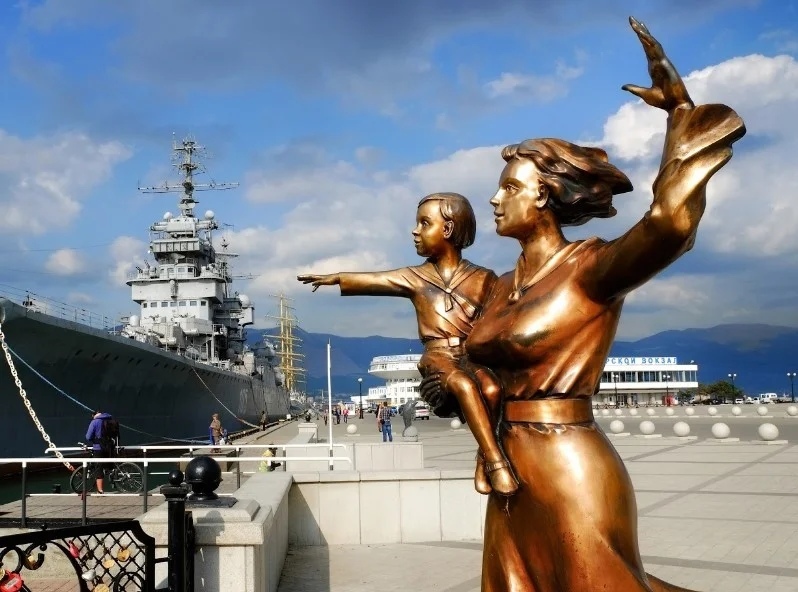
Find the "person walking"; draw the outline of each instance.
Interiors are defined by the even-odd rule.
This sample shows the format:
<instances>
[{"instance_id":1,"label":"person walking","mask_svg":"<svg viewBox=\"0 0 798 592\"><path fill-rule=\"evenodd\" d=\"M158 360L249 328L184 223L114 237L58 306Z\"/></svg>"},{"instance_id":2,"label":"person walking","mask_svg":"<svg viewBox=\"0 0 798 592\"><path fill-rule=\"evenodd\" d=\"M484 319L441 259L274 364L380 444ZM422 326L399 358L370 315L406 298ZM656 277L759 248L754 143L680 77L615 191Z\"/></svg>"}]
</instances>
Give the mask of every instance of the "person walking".
<instances>
[{"instance_id":1,"label":"person walking","mask_svg":"<svg viewBox=\"0 0 798 592\"><path fill-rule=\"evenodd\" d=\"M348 421L349 410L346 406L343 410L343 417L345 425Z\"/></svg>"},{"instance_id":2,"label":"person walking","mask_svg":"<svg viewBox=\"0 0 798 592\"><path fill-rule=\"evenodd\" d=\"M393 442L391 420L392 412L387 402L383 402L382 406L378 412L378 422L381 428L383 442L389 441Z\"/></svg>"},{"instance_id":3,"label":"person walking","mask_svg":"<svg viewBox=\"0 0 798 592\"><path fill-rule=\"evenodd\" d=\"M222 433L222 427L218 413L214 413L212 416L212 420L209 426L210 436L210 443L214 446L211 452L216 453L221 452L221 449L215 447L216 446L220 444L221 437Z\"/></svg>"},{"instance_id":4,"label":"person walking","mask_svg":"<svg viewBox=\"0 0 798 592\"><path fill-rule=\"evenodd\" d=\"M259 424L260 424L261 431L265 431L267 422L267 415L265 410L263 410L260 416Z\"/></svg>"}]
</instances>

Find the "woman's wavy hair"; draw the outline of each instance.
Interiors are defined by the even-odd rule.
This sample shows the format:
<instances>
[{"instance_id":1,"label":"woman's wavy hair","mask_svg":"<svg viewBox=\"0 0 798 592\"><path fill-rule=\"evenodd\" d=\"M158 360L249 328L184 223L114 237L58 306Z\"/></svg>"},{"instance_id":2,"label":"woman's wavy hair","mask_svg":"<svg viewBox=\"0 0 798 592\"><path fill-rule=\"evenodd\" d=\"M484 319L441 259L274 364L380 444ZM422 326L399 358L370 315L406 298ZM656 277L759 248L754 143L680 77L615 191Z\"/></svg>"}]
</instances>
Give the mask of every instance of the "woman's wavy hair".
<instances>
[{"instance_id":1,"label":"woman's wavy hair","mask_svg":"<svg viewBox=\"0 0 798 592\"><path fill-rule=\"evenodd\" d=\"M469 201L461 194L449 192L440 192L427 195L418 202L418 207L428 201L439 201L440 212L444 220L453 223L452 235L449 240L458 249L466 248L474 243L476 232L476 221L474 212Z\"/></svg>"},{"instance_id":2,"label":"woman's wavy hair","mask_svg":"<svg viewBox=\"0 0 798 592\"><path fill-rule=\"evenodd\" d=\"M552 210L562 226L574 226L583 224L593 218L609 218L618 213L612 204L613 195L631 191L633 187L626 175L608 161L607 153L601 149L576 145L560 139L544 138L527 140L519 144L508 145L502 151L502 158L508 162L516 158L526 158L533 161L549 191L548 207Z\"/></svg>"}]
</instances>

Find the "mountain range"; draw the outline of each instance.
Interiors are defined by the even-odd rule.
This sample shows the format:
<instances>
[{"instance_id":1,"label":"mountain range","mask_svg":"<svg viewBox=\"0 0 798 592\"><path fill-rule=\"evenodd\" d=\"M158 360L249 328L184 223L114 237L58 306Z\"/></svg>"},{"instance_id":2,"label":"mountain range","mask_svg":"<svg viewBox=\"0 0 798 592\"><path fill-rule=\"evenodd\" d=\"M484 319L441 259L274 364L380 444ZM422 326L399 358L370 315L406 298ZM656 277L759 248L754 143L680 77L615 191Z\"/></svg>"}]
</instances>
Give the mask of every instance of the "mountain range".
<instances>
[{"instance_id":1,"label":"mountain range","mask_svg":"<svg viewBox=\"0 0 798 592\"><path fill-rule=\"evenodd\" d=\"M786 372L798 372L798 328L758 324L727 324L708 328L696 328L666 331L635 341L617 341L612 345L610 357L636 357L675 356L681 364L695 361L699 367L698 377L700 382L709 383L728 378L729 373L736 374L735 385L750 395L765 392L790 393L791 385ZM358 378L363 377L362 387L364 395L369 387L382 385L385 381L368 375L370 360L375 356L422 352L420 340L377 336L361 337L342 337L330 334L312 333L297 329L294 334L302 340L302 352L305 356L304 365L307 371L307 393L316 394L327 388L326 343L331 342L332 392L346 399L351 394L358 394ZM277 329L248 330L248 341L253 344L265 335L274 335Z\"/></svg>"}]
</instances>

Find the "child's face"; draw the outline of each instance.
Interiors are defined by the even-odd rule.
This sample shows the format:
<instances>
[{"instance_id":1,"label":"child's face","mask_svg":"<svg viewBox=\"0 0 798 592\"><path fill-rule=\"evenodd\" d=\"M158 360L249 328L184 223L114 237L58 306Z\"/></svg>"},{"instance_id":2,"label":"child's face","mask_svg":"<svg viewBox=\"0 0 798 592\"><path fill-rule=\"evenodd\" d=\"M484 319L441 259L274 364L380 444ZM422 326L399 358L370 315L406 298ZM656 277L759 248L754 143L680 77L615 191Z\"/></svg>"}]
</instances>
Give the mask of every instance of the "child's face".
<instances>
[{"instance_id":1,"label":"child's face","mask_svg":"<svg viewBox=\"0 0 798 592\"><path fill-rule=\"evenodd\" d=\"M445 220L440 212L440 203L435 199L421 204L417 210L416 225L412 233L417 254L424 257L429 257L441 254L446 249L451 247L448 240L452 230L452 223Z\"/></svg>"}]
</instances>

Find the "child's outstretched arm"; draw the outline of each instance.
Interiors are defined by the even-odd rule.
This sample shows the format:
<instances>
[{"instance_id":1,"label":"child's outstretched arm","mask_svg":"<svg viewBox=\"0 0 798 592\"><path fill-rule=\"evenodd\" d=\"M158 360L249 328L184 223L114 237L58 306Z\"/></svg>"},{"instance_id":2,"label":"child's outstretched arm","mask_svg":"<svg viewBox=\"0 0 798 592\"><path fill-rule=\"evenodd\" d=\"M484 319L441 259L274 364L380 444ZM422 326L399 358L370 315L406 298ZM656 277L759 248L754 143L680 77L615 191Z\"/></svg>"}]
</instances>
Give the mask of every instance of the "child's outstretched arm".
<instances>
[{"instance_id":1,"label":"child's outstretched arm","mask_svg":"<svg viewBox=\"0 0 798 592\"><path fill-rule=\"evenodd\" d=\"M415 276L407 267L393 270L373 272L359 272L353 273L347 272L323 275L313 274L298 275L297 280L305 284L311 284L314 292L319 286L328 285L340 285L341 295L374 295L404 297L410 297L413 291Z\"/></svg>"}]
</instances>

